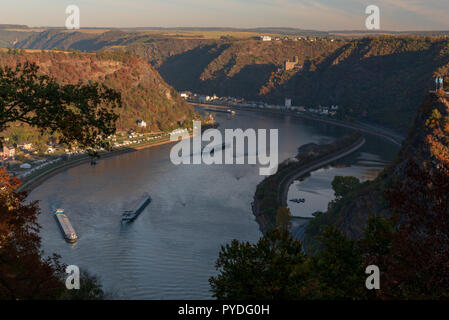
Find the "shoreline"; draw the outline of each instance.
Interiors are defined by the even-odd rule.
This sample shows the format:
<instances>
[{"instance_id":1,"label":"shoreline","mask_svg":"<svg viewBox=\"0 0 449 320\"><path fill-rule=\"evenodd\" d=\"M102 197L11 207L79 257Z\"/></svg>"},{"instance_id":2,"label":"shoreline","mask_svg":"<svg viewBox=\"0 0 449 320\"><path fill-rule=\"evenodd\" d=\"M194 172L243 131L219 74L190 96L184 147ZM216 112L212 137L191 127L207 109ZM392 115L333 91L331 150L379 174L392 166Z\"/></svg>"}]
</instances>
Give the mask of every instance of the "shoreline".
<instances>
[{"instance_id":1,"label":"shoreline","mask_svg":"<svg viewBox=\"0 0 449 320\"><path fill-rule=\"evenodd\" d=\"M24 181L18 189L20 192L24 191L30 193L34 189L43 183L50 178L64 171L78 166L87 163L91 161L90 156L86 155L80 158L72 160L68 160L63 163L62 164L39 173L34 177L28 180ZM132 147L124 148L102 153L100 153L100 159L105 159L124 154L141 151L142 150L171 143L175 143L177 141L172 141L168 140L161 141L154 143L147 143L139 145ZM192 134L190 134L189 139L192 138Z\"/></svg>"},{"instance_id":2,"label":"shoreline","mask_svg":"<svg viewBox=\"0 0 449 320\"><path fill-rule=\"evenodd\" d=\"M34 189L53 176L58 174L68 169L73 168L86 163L90 162L91 158L87 155L77 159L67 161L57 166L43 171L39 173L35 176L28 180L22 181L22 185L18 189L19 193L25 191L25 192L30 193ZM140 144L136 144L136 146L132 147L122 148L107 152L100 153L100 158L108 158L128 153L141 151L142 150L167 144L179 142L177 141L172 141L168 138L165 140L154 142L148 142ZM213 124L206 124L202 126L203 130L218 127L218 122ZM193 137L193 133L190 133L188 138L184 139L190 139Z\"/></svg>"},{"instance_id":3,"label":"shoreline","mask_svg":"<svg viewBox=\"0 0 449 320\"><path fill-rule=\"evenodd\" d=\"M280 183L281 194L280 195L280 202L281 206L287 206L287 200L289 188L294 181L320 168L340 159L350 155L360 149L366 142L365 138L361 137L353 144L333 155L332 154L327 157L321 161L317 164L310 164L305 168L301 170L297 170L290 175L287 175ZM297 217L302 219L303 217ZM306 216L305 219L309 219Z\"/></svg>"},{"instance_id":4,"label":"shoreline","mask_svg":"<svg viewBox=\"0 0 449 320\"><path fill-rule=\"evenodd\" d=\"M333 119L329 119L317 116L310 115L302 113L291 112L287 111L270 110L264 109L263 110L253 107L235 106L231 106L220 104L210 104L187 102L193 106L206 107L214 107L222 109L223 108L240 110L252 112L267 113L278 115L288 116L292 116L298 118L310 120L314 120L325 123L350 129L361 131L365 133L381 137L399 146L402 146L402 143L405 139L405 137L401 135L396 133L390 132L386 129L381 127L374 127L374 125L359 123L353 123L341 120Z\"/></svg>"},{"instance_id":5,"label":"shoreline","mask_svg":"<svg viewBox=\"0 0 449 320\"><path fill-rule=\"evenodd\" d=\"M298 113L272 110L261 110L250 107L230 106L214 104L205 104L188 102L192 105L200 107L214 107L222 109L226 108L252 112L269 113L282 116L292 116L298 118L310 120L314 120L330 124L381 137L401 147L405 137L382 128L367 124L356 124L334 119L325 119L321 117ZM310 173L328 164L345 157L360 149L367 141L363 137L347 148L345 148L320 160L318 164L313 161L303 167L296 170L284 177L278 185L279 206L287 206L287 198L290 185L297 179ZM261 212L261 205L262 201L258 199L255 194L251 207L254 215L259 226L260 231L264 234L272 225L270 218ZM304 229L308 224L309 220L314 219L311 217L292 217L292 221L297 221L300 225L298 229ZM259 186L262 182L256 186L256 193ZM298 234L298 230L294 231Z\"/></svg>"},{"instance_id":6,"label":"shoreline","mask_svg":"<svg viewBox=\"0 0 449 320\"><path fill-rule=\"evenodd\" d=\"M290 185L297 179L310 173L311 172L329 164L335 161L343 158L359 150L365 143L366 139L362 136L350 145L331 154L327 155L320 159L315 159L308 163L290 172L277 184L278 194L278 203L282 206L287 206L287 198ZM252 210L261 231L264 234L273 227L273 223L269 216L268 216L262 212L262 203L263 199L258 199L256 194L253 197ZM314 219L307 217L292 217L297 220L309 220ZM257 188L265 182L263 181L256 187L256 192L257 194Z\"/></svg>"},{"instance_id":7,"label":"shoreline","mask_svg":"<svg viewBox=\"0 0 449 320\"><path fill-rule=\"evenodd\" d=\"M250 107L232 106L213 104L209 104L195 103L187 101L190 104L194 106L205 107L232 108L245 111L254 112L269 113L284 116L286 115L309 120L315 120L326 123L351 129L362 131L369 134L380 136L395 144L400 145L403 138L398 136L394 137L386 132L373 131L373 128L360 126L334 119L325 119L318 117L290 112L271 110L260 111ZM73 160L69 160L58 166L45 170L29 180L24 181L17 191L25 191L29 193L34 189L53 176L71 168L90 162L90 157L86 155L85 157ZM125 148L103 153L100 154L102 158L108 158L132 152L135 152L157 146L168 144L174 142L168 140L152 143L148 143L138 146ZM192 138L191 134L188 139Z\"/></svg>"}]
</instances>

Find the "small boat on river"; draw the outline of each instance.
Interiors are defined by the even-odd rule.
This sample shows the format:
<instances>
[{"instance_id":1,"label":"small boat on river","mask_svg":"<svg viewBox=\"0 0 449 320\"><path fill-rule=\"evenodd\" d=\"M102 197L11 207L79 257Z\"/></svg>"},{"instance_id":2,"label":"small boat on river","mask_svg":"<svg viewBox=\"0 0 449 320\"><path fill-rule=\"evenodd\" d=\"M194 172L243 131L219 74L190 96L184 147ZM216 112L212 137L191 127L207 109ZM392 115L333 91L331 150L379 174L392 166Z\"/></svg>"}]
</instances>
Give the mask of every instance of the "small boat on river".
<instances>
[{"instance_id":1,"label":"small boat on river","mask_svg":"<svg viewBox=\"0 0 449 320\"><path fill-rule=\"evenodd\" d=\"M152 200L150 195L148 193L144 193L131 207L129 210L125 210L122 215L122 222L131 222L135 220L146 207Z\"/></svg>"},{"instance_id":2,"label":"small boat on river","mask_svg":"<svg viewBox=\"0 0 449 320\"><path fill-rule=\"evenodd\" d=\"M297 199L291 199L290 201L295 203L299 203L297 204L301 203L305 203L305 199L301 198Z\"/></svg>"},{"instance_id":3,"label":"small boat on river","mask_svg":"<svg viewBox=\"0 0 449 320\"><path fill-rule=\"evenodd\" d=\"M64 209L57 209L55 213L55 217L67 242L71 243L75 243L78 239L78 237L67 216L64 211Z\"/></svg>"}]
</instances>

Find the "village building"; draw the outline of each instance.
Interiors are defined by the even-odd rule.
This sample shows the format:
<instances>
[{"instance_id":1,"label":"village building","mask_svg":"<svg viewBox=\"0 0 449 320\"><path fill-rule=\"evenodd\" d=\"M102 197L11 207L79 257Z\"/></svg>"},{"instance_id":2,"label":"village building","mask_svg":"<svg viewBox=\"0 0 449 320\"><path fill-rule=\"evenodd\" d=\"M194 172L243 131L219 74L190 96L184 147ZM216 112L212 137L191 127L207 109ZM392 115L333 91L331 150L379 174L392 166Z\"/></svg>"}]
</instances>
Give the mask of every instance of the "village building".
<instances>
[{"instance_id":1,"label":"village building","mask_svg":"<svg viewBox=\"0 0 449 320\"><path fill-rule=\"evenodd\" d=\"M288 61L290 60L285 61L283 65L283 69L284 71L288 71L294 69L295 67L299 65L299 60L297 56L295 56L294 58L293 56L293 61Z\"/></svg>"},{"instance_id":2,"label":"village building","mask_svg":"<svg viewBox=\"0 0 449 320\"><path fill-rule=\"evenodd\" d=\"M15 155L15 149L11 147L9 147L5 145L3 145L2 151L0 153L0 158L5 159L3 160L13 158Z\"/></svg>"},{"instance_id":3,"label":"village building","mask_svg":"<svg viewBox=\"0 0 449 320\"><path fill-rule=\"evenodd\" d=\"M262 41L272 41L272 38L269 36L261 36L258 38Z\"/></svg>"},{"instance_id":4,"label":"village building","mask_svg":"<svg viewBox=\"0 0 449 320\"><path fill-rule=\"evenodd\" d=\"M185 91L180 93L181 98L188 99L192 94L192 93L188 91Z\"/></svg>"},{"instance_id":5,"label":"village building","mask_svg":"<svg viewBox=\"0 0 449 320\"><path fill-rule=\"evenodd\" d=\"M33 147L32 143L24 143L26 144L18 145L19 150L20 149L26 151L30 151L34 148Z\"/></svg>"},{"instance_id":6,"label":"village building","mask_svg":"<svg viewBox=\"0 0 449 320\"><path fill-rule=\"evenodd\" d=\"M147 123L143 120L137 120L136 123L139 128L145 128L147 127Z\"/></svg>"}]
</instances>

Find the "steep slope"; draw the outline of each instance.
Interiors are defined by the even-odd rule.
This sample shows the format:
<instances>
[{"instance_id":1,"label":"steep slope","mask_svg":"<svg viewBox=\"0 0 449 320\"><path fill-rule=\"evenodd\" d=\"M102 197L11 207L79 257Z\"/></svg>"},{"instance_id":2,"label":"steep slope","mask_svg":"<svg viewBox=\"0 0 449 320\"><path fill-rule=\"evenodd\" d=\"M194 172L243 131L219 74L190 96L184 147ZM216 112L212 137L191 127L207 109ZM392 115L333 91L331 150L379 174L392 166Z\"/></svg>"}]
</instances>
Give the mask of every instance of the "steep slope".
<instances>
[{"instance_id":1,"label":"steep slope","mask_svg":"<svg viewBox=\"0 0 449 320\"><path fill-rule=\"evenodd\" d=\"M433 84L432 75L449 62L449 41L445 39L436 39L411 37L403 38L382 37L354 40L327 57L323 62L316 64L316 70L305 70L297 74L289 81L276 87L271 86L267 97L278 101L284 96L292 96L296 103L308 105L328 104L338 104L342 106L342 116L349 116L376 123L406 132L412 123L416 110L426 94Z\"/></svg>"},{"instance_id":2,"label":"steep slope","mask_svg":"<svg viewBox=\"0 0 449 320\"><path fill-rule=\"evenodd\" d=\"M297 67L302 68L308 59L315 59L320 62L323 57L341 46L340 42L320 41L315 42L299 41L283 41L263 42L255 40L241 40L239 41L221 41L208 46L201 46L182 54L173 56L164 61L158 69L163 77L170 83L180 90L189 90L206 94L216 94L220 96L236 96L254 100L263 99L263 88L273 74L277 74L278 70L282 68L284 61L291 60L296 56L298 60Z\"/></svg>"},{"instance_id":3,"label":"steep slope","mask_svg":"<svg viewBox=\"0 0 449 320\"><path fill-rule=\"evenodd\" d=\"M40 66L40 71L53 77L62 83L75 83L87 81L101 82L121 92L122 96L123 107L120 111L120 118L117 124L119 128L134 128L136 120L143 119L148 123L151 130L165 130L176 127L182 122L190 120L193 114L193 109L181 99L176 91L164 81L158 73L151 65L131 54L115 53L89 53L46 51L29 52L31 51L9 52L5 50L0 52L0 65L13 67L18 63L33 62Z\"/></svg>"},{"instance_id":4,"label":"steep slope","mask_svg":"<svg viewBox=\"0 0 449 320\"><path fill-rule=\"evenodd\" d=\"M411 126L415 112L427 91L433 85L432 76L438 72L442 75L447 74L447 65L449 61L449 40L444 38L406 37L378 37L354 40L347 42L311 41L285 42L236 41L225 44L218 44L208 47L203 46L169 58L158 68L164 78L178 90L189 90L200 93L242 97L252 100L260 100L282 104L285 97L293 98L294 105L312 106L337 104L342 106L340 117L352 117L390 127L403 133ZM294 56L298 57L298 69L286 71L282 70L282 63L287 60L291 60Z\"/></svg>"},{"instance_id":5,"label":"steep slope","mask_svg":"<svg viewBox=\"0 0 449 320\"><path fill-rule=\"evenodd\" d=\"M449 68L449 39L442 37L408 36L381 36L352 39L336 39L332 41L324 38L294 41L277 41L265 42L247 39L179 39L161 35L134 31L123 31L73 32L57 30L50 30L34 34L15 45L19 48L51 49L55 47L82 50L130 51L152 64L167 82L178 90L186 90L209 95L232 96L283 104L285 96L292 98L294 105L316 106L336 104L340 106L340 117L348 117L378 124L405 133L410 127L417 108L429 89L433 87L432 77L436 74L447 75ZM297 68L286 71L282 68L284 62L298 56Z\"/></svg>"},{"instance_id":6,"label":"steep slope","mask_svg":"<svg viewBox=\"0 0 449 320\"><path fill-rule=\"evenodd\" d=\"M35 49L42 49L48 50L56 48L63 49L71 49L85 51L95 51L109 45L115 45L123 43L131 36L123 32L118 31L100 32L75 32L67 30L62 30L53 29L40 32L33 33L15 45L16 48Z\"/></svg>"},{"instance_id":7,"label":"steep slope","mask_svg":"<svg viewBox=\"0 0 449 320\"><path fill-rule=\"evenodd\" d=\"M449 62L449 40L445 38L413 37L381 37L337 41L317 40L313 42L304 40L263 42L254 40L222 41L200 45L190 50L176 54L177 50L168 56L159 53L170 49L161 49L158 41L150 45L158 52L160 57L155 64L165 80L179 90L188 90L204 94L243 97L250 100L261 100L279 104L283 103L285 97L293 98L294 105L304 105L309 106L337 104L341 106L341 117L357 118L363 121L372 122L406 133L410 127L417 108L429 89L433 87L432 77L436 74L447 75ZM282 67L285 60L292 60L294 56L298 57L297 69L285 71ZM134 46L132 51L137 52L138 46ZM140 48L147 46L141 43Z\"/></svg>"},{"instance_id":8,"label":"steep slope","mask_svg":"<svg viewBox=\"0 0 449 320\"><path fill-rule=\"evenodd\" d=\"M360 239L368 218L372 215L383 216L390 216L392 212L392 201L397 211L401 207L408 206L410 212L416 212L416 206L421 206L419 212L430 215L434 210L430 201L431 196L436 196L442 191L435 181L430 182L430 177L437 176L441 178L442 174L448 174L442 169L448 167L449 161L449 100L441 94L429 94L424 100L418 111L414 124L395 162L384 170L374 182L367 182L341 199L330 204L327 212L319 214L308 226L306 242L309 250L313 251L317 249L318 244L315 240L328 224L334 225L354 239ZM445 176L445 182L449 181L449 176ZM424 194L427 200L419 198Z\"/></svg>"},{"instance_id":9,"label":"steep slope","mask_svg":"<svg viewBox=\"0 0 449 320\"><path fill-rule=\"evenodd\" d=\"M10 29L0 27L0 48L4 48L13 47L21 41L22 41L26 39L30 36L31 32L24 32L27 31L25 27L18 26L13 29L14 30L8 30ZM23 31L18 31L20 30L25 30Z\"/></svg>"}]
</instances>

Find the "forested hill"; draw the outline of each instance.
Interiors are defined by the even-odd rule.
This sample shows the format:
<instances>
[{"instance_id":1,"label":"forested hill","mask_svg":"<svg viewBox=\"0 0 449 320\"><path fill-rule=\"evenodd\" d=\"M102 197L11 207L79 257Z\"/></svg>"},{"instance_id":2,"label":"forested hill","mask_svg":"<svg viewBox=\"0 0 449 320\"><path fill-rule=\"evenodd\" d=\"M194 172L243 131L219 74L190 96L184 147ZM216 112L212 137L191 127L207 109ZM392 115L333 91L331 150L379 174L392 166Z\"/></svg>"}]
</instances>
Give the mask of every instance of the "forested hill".
<instances>
[{"instance_id":1,"label":"forested hill","mask_svg":"<svg viewBox=\"0 0 449 320\"><path fill-rule=\"evenodd\" d=\"M136 120L145 120L152 131L166 130L177 127L185 121L191 121L193 114L193 109L181 99L175 89L167 84L153 67L146 62L131 54L117 53L87 53L54 51L4 50L0 54L0 65L14 67L17 63L34 62L40 67L40 72L49 75L64 84L91 81L103 83L109 87L118 90L122 95L123 108L119 110L120 116L117 125L119 129L136 128Z\"/></svg>"},{"instance_id":2,"label":"forested hill","mask_svg":"<svg viewBox=\"0 0 449 320\"><path fill-rule=\"evenodd\" d=\"M241 41L204 45L180 54L173 55L160 64L158 69L165 80L179 90L188 90L205 94L216 94L220 96L232 96L283 104L285 97L293 98L293 105L313 106L337 104L342 107L342 116L359 118L363 121L376 123L406 133L412 123L417 108L427 92L433 85L432 78L435 73L447 74L447 68L449 61L449 40L441 38L407 37L403 38L381 37L338 42L320 41L277 42ZM298 56L298 70L282 71L282 63L287 59L292 60L294 56Z\"/></svg>"},{"instance_id":3,"label":"forested hill","mask_svg":"<svg viewBox=\"0 0 449 320\"><path fill-rule=\"evenodd\" d=\"M308 229L306 242L310 250L315 250L317 244L316 239L324 229L325 225L334 225L354 239L358 239L362 237L368 218L373 215L389 217L393 214L397 214L397 220L402 222L411 220L417 222L421 228L434 228L443 226L447 235L449 215L449 100L441 94L430 94L425 99L418 111L414 124L409 133L408 137L395 162L384 170L374 181L346 188L347 193L330 204L327 212L320 214L311 223Z\"/></svg>"},{"instance_id":4,"label":"forested hill","mask_svg":"<svg viewBox=\"0 0 449 320\"><path fill-rule=\"evenodd\" d=\"M285 97L293 98L293 105L311 106L338 104L341 108L341 116L358 118L363 121L379 124L404 133L410 128L420 102L433 85L432 78L435 74L447 75L449 63L449 39L444 37L408 36L374 36L354 39L344 38L303 38L299 41L285 40L264 42L256 40L228 37L217 39L182 36L166 36L160 34L131 31L83 32L70 32L58 30L49 30L31 34L25 39L16 43L15 47L35 49L50 49L55 48L83 50L131 51L152 64L166 81L179 91L186 90L211 95L242 97L248 99L283 104ZM282 67L285 60L292 60L296 56L298 61L296 69L285 71Z\"/></svg>"}]
</instances>

